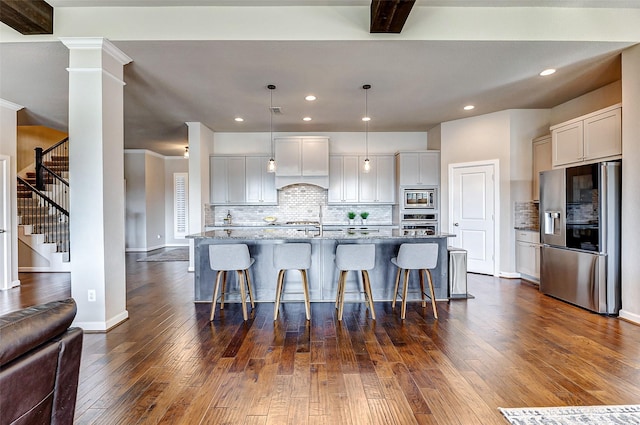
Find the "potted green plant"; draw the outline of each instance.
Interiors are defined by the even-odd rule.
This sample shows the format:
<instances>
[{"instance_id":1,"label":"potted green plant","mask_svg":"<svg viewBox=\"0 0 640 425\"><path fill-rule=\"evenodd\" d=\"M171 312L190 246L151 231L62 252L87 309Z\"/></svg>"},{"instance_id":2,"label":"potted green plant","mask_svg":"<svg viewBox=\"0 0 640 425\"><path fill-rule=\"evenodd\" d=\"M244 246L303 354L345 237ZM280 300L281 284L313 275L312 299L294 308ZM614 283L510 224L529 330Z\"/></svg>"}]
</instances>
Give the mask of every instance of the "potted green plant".
<instances>
[{"instance_id":1,"label":"potted green plant","mask_svg":"<svg viewBox=\"0 0 640 425\"><path fill-rule=\"evenodd\" d=\"M365 225L369 214L368 212L362 212L361 211L360 216L362 220L362 224Z\"/></svg>"},{"instance_id":2,"label":"potted green plant","mask_svg":"<svg viewBox=\"0 0 640 425\"><path fill-rule=\"evenodd\" d=\"M356 213L354 212L348 212L348 214L349 224L352 225L354 220L356 216Z\"/></svg>"}]
</instances>

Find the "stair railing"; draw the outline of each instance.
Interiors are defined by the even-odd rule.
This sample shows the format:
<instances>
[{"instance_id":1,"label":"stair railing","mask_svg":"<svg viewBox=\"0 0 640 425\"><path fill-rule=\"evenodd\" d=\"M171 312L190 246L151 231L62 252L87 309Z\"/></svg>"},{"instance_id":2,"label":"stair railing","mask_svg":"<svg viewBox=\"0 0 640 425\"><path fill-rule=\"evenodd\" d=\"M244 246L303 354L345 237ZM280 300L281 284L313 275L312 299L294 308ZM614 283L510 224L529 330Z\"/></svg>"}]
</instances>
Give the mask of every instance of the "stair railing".
<instances>
[{"instance_id":1,"label":"stair railing","mask_svg":"<svg viewBox=\"0 0 640 425\"><path fill-rule=\"evenodd\" d=\"M56 162L60 163L61 162L68 164L68 152L69 140L68 137L43 150L39 147L35 148L35 160L36 182L36 188L39 190L45 190L45 185L47 182L47 174L51 175L52 174L57 176L59 180L66 182L68 188L68 182L56 169Z\"/></svg>"},{"instance_id":2,"label":"stair railing","mask_svg":"<svg viewBox=\"0 0 640 425\"><path fill-rule=\"evenodd\" d=\"M53 199L20 177L17 177L19 192L30 192L31 196L26 198L22 197L18 198L19 209L22 211L22 220L20 224L32 226L32 233L43 234L46 243L56 243L56 252L64 252L68 253L70 251L69 234L69 214L68 209L61 205Z\"/></svg>"}]
</instances>

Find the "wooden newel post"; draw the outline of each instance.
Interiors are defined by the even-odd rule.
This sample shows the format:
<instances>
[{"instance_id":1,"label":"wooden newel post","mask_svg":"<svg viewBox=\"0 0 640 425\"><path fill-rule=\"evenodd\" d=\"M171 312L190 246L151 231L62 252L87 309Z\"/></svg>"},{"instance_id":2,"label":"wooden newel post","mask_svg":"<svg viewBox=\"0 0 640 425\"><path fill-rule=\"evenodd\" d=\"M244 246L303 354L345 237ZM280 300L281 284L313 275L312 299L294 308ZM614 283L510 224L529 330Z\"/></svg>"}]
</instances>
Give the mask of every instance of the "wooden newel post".
<instances>
[{"instance_id":1,"label":"wooden newel post","mask_svg":"<svg viewBox=\"0 0 640 425\"><path fill-rule=\"evenodd\" d=\"M44 174L44 170L42 166L42 162L43 150L41 147L35 147L35 161L36 183L36 189L41 190L45 190Z\"/></svg>"}]
</instances>

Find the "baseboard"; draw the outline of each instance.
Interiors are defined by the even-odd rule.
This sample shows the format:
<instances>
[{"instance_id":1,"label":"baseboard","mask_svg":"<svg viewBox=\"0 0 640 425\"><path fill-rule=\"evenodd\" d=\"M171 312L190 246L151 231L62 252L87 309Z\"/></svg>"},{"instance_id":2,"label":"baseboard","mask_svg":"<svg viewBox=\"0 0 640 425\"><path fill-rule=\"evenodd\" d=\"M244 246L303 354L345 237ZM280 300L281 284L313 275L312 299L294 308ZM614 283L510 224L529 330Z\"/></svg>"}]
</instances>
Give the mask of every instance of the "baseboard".
<instances>
[{"instance_id":1,"label":"baseboard","mask_svg":"<svg viewBox=\"0 0 640 425\"><path fill-rule=\"evenodd\" d=\"M70 268L72 267L70 266L69 265L69 270L54 270L53 271L51 267L20 267L19 266L18 271L24 273L43 273L41 272L50 273L69 273L71 272Z\"/></svg>"},{"instance_id":2,"label":"baseboard","mask_svg":"<svg viewBox=\"0 0 640 425\"><path fill-rule=\"evenodd\" d=\"M635 324L640 325L640 314L637 314L629 312L625 310L620 310L619 315L620 318L624 320Z\"/></svg>"},{"instance_id":3,"label":"baseboard","mask_svg":"<svg viewBox=\"0 0 640 425\"><path fill-rule=\"evenodd\" d=\"M165 244L165 247L189 247L189 244L178 244L175 243L171 244Z\"/></svg>"},{"instance_id":4,"label":"baseboard","mask_svg":"<svg viewBox=\"0 0 640 425\"><path fill-rule=\"evenodd\" d=\"M516 279L521 278L521 274L516 272L506 272L503 271L499 272L499 277L504 278L512 279Z\"/></svg>"},{"instance_id":5,"label":"baseboard","mask_svg":"<svg viewBox=\"0 0 640 425\"><path fill-rule=\"evenodd\" d=\"M84 332L89 332L102 333L107 332L129 318L128 311L125 310L121 313L117 315L105 322L73 322L71 326L82 328Z\"/></svg>"}]
</instances>

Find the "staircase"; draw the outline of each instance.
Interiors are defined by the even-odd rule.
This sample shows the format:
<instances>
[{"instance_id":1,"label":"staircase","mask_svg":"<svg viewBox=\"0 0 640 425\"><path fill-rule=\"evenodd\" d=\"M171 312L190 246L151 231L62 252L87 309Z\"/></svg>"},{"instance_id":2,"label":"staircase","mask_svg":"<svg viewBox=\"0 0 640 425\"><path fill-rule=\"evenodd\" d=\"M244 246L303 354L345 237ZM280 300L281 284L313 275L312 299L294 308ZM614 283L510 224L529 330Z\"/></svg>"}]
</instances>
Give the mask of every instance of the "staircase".
<instances>
[{"instance_id":1,"label":"staircase","mask_svg":"<svg viewBox=\"0 0 640 425\"><path fill-rule=\"evenodd\" d=\"M28 171L18 178L17 195L19 229L17 238L24 244L19 253L19 265L21 271L48 271L55 272L70 271L69 217L68 196L69 189L68 182L69 167L68 152L68 139L65 139L46 150L36 149L36 160L33 167L33 171Z\"/></svg>"}]
</instances>

